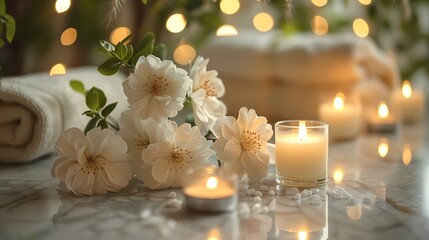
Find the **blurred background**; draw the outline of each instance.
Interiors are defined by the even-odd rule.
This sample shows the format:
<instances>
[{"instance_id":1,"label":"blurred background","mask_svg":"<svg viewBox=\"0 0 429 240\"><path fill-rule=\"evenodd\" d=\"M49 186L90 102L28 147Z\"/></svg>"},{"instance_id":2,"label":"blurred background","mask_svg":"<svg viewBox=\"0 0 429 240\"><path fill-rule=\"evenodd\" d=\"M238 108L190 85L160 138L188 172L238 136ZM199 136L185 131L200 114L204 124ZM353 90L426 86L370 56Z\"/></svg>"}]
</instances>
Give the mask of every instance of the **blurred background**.
<instances>
[{"instance_id":1,"label":"blurred background","mask_svg":"<svg viewBox=\"0 0 429 240\"><path fill-rule=\"evenodd\" d=\"M291 35L306 32L321 36L328 34L349 32L361 38L372 38L378 46L396 58L402 79L412 78L414 74L428 76L429 70L428 58L429 52L429 1L425 0L338 0L334 1L322 0L158 0L149 0L146 5L144 0L107 0L87 1L65 0L5 0L7 12L16 19L16 34L12 44L7 43L0 50L0 62L4 76L20 75L33 72L50 71L57 71L61 72L65 69L79 66L100 64L105 59L97 49L100 40L108 40L114 43L133 33L133 41L138 41L145 32L152 31L156 33L158 43L163 42L168 46L168 57L180 65L185 65L197 55L201 46L207 38L239 35L244 28L264 32L279 30L286 35Z\"/></svg>"}]
</instances>

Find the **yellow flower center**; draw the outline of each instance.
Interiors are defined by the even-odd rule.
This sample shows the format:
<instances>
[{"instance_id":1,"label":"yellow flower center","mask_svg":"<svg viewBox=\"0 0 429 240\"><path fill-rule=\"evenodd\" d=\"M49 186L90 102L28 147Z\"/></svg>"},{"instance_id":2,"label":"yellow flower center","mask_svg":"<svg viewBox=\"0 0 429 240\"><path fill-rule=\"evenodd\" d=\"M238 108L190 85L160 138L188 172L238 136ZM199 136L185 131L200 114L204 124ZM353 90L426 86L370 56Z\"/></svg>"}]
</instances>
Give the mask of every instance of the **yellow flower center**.
<instances>
[{"instance_id":1,"label":"yellow flower center","mask_svg":"<svg viewBox=\"0 0 429 240\"><path fill-rule=\"evenodd\" d=\"M163 96L169 85L167 79L163 76L158 76L155 74L151 75L153 76L148 76L148 80L145 84L146 87L149 93L156 96Z\"/></svg>"},{"instance_id":2,"label":"yellow flower center","mask_svg":"<svg viewBox=\"0 0 429 240\"><path fill-rule=\"evenodd\" d=\"M83 167L81 169L84 173L91 174L95 174L96 172L97 171L103 169L105 165L107 160L105 156L98 154L100 155L95 155L87 156L87 161Z\"/></svg>"},{"instance_id":3,"label":"yellow flower center","mask_svg":"<svg viewBox=\"0 0 429 240\"><path fill-rule=\"evenodd\" d=\"M176 172L177 170L177 168L182 168L187 164L189 164L189 162L188 158L192 159L192 156L190 156L191 152L191 151L185 149L185 150L179 147L174 147L171 156L170 162L175 165L173 166L175 167L170 168L170 171L174 169Z\"/></svg>"},{"instance_id":4,"label":"yellow flower center","mask_svg":"<svg viewBox=\"0 0 429 240\"><path fill-rule=\"evenodd\" d=\"M217 96L216 90L213 84L210 80L205 80L203 84L202 83L201 88L205 90L206 92L206 96Z\"/></svg>"},{"instance_id":5,"label":"yellow flower center","mask_svg":"<svg viewBox=\"0 0 429 240\"><path fill-rule=\"evenodd\" d=\"M247 151L255 151L261 148L262 144L261 138L260 135L255 132L246 130L243 133L241 141L241 146L242 150Z\"/></svg>"},{"instance_id":6,"label":"yellow flower center","mask_svg":"<svg viewBox=\"0 0 429 240\"><path fill-rule=\"evenodd\" d=\"M134 145L136 149L140 151L146 149L150 143L148 143L150 142L146 140L148 139L140 136L139 137L134 139L135 144Z\"/></svg>"}]
</instances>

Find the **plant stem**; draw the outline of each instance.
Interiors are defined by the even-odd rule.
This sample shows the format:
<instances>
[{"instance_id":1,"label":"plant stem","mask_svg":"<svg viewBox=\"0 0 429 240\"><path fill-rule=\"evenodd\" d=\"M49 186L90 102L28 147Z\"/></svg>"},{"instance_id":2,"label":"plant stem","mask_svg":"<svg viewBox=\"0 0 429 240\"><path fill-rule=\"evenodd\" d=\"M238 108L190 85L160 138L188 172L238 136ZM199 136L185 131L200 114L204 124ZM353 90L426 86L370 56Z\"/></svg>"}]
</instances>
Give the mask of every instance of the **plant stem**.
<instances>
[{"instance_id":1,"label":"plant stem","mask_svg":"<svg viewBox=\"0 0 429 240\"><path fill-rule=\"evenodd\" d=\"M117 131L121 130L118 128L120 127L118 127L114 124L112 123L106 118L102 116L97 112L95 113L97 117L103 120L112 128Z\"/></svg>"}]
</instances>

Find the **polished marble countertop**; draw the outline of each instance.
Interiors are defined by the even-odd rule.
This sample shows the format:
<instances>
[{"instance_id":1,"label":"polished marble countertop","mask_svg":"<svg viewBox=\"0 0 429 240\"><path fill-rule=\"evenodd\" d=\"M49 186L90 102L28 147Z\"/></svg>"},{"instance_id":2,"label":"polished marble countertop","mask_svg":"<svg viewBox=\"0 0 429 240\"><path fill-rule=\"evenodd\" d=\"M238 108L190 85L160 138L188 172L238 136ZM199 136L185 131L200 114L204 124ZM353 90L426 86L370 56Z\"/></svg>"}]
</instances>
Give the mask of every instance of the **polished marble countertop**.
<instances>
[{"instance_id":1,"label":"polished marble countertop","mask_svg":"<svg viewBox=\"0 0 429 240\"><path fill-rule=\"evenodd\" d=\"M291 198L283 188L273 197L267 191L276 189L274 177L274 165L270 166L270 175L258 183L240 182L239 209L230 213L212 215L189 211L175 204L168 198L172 191L176 192L179 201L184 199L180 188L155 191L150 191L136 181L131 182L129 186L118 193L89 197L79 197L58 188L58 181L51 177L50 169L56 156L52 155L27 165L0 165L0 239L188 239L205 239L209 240L232 239L333 239L429 239L429 164L428 131L426 121L420 124L401 127L393 134L379 134L367 133L352 141L329 144L329 186L314 191L314 195L319 195L323 201L313 201L313 197L303 197L299 200ZM250 189L262 192L262 198L249 195ZM343 189L345 193L341 195L337 194Z\"/></svg>"}]
</instances>

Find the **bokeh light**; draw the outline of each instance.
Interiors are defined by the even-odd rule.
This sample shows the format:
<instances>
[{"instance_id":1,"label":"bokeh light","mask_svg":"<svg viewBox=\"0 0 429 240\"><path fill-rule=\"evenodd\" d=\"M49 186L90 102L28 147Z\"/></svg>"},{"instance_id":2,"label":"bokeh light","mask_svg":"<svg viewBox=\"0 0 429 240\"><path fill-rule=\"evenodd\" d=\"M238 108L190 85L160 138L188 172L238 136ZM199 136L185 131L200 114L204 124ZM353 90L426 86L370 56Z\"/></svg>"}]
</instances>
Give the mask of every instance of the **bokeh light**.
<instances>
[{"instance_id":1,"label":"bokeh light","mask_svg":"<svg viewBox=\"0 0 429 240\"><path fill-rule=\"evenodd\" d=\"M50 72L50 76L57 75L61 75L66 74L66 66L64 64L60 63L59 63L55 65L51 68Z\"/></svg>"},{"instance_id":2,"label":"bokeh light","mask_svg":"<svg viewBox=\"0 0 429 240\"><path fill-rule=\"evenodd\" d=\"M196 57L196 53L195 49L191 46L187 44L182 44L175 49L174 54L173 56L175 61L179 64L184 65L190 64L195 58Z\"/></svg>"},{"instance_id":3,"label":"bokeh light","mask_svg":"<svg viewBox=\"0 0 429 240\"><path fill-rule=\"evenodd\" d=\"M117 44L125 38L131 34L131 30L127 27L116 27L112 32L110 36L110 42L115 45Z\"/></svg>"},{"instance_id":4,"label":"bokeh light","mask_svg":"<svg viewBox=\"0 0 429 240\"><path fill-rule=\"evenodd\" d=\"M237 0L222 0L220 3L220 8L223 13L226 14L230 15L235 13L239 10L240 6L240 2Z\"/></svg>"},{"instance_id":5,"label":"bokeh light","mask_svg":"<svg viewBox=\"0 0 429 240\"><path fill-rule=\"evenodd\" d=\"M317 35L321 36L326 34L328 32L329 28L328 22L327 21L324 17L317 15L313 17L311 23L311 28L313 32Z\"/></svg>"},{"instance_id":6,"label":"bokeh light","mask_svg":"<svg viewBox=\"0 0 429 240\"><path fill-rule=\"evenodd\" d=\"M372 0L359 0L360 3L364 5L368 5L371 4Z\"/></svg>"},{"instance_id":7,"label":"bokeh light","mask_svg":"<svg viewBox=\"0 0 429 240\"><path fill-rule=\"evenodd\" d=\"M338 169L336 170L335 170L333 174L333 178L336 183L338 183L342 182L342 181L344 177L344 173L342 169Z\"/></svg>"},{"instance_id":8,"label":"bokeh light","mask_svg":"<svg viewBox=\"0 0 429 240\"><path fill-rule=\"evenodd\" d=\"M254 16L253 20L253 24L255 28L259 31L264 32L271 30L274 24L274 21L271 15L265 12L261 12Z\"/></svg>"},{"instance_id":9,"label":"bokeh light","mask_svg":"<svg viewBox=\"0 0 429 240\"><path fill-rule=\"evenodd\" d=\"M77 30L74 28L67 28L61 35L60 40L62 45L67 46L71 45L76 42L77 36Z\"/></svg>"},{"instance_id":10,"label":"bokeh light","mask_svg":"<svg viewBox=\"0 0 429 240\"><path fill-rule=\"evenodd\" d=\"M62 13L67 11L70 7L71 5L71 1L69 0L57 0L55 4L55 8L58 13Z\"/></svg>"},{"instance_id":11,"label":"bokeh light","mask_svg":"<svg viewBox=\"0 0 429 240\"><path fill-rule=\"evenodd\" d=\"M166 28L171 32L174 33L178 33L184 30L185 26L186 28L187 21L184 15L179 13L178 13L171 15L167 20L166 24Z\"/></svg>"},{"instance_id":12,"label":"bokeh light","mask_svg":"<svg viewBox=\"0 0 429 240\"><path fill-rule=\"evenodd\" d=\"M329 0L311 0L311 1L314 5L318 7L322 7L326 5L328 1Z\"/></svg>"},{"instance_id":13,"label":"bokeh light","mask_svg":"<svg viewBox=\"0 0 429 240\"><path fill-rule=\"evenodd\" d=\"M365 20L360 18L353 20L353 30L355 34L359 37L364 38L368 36L369 32L369 26Z\"/></svg>"},{"instance_id":14,"label":"bokeh light","mask_svg":"<svg viewBox=\"0 0 429 240\"><path fill-rule=\"evenodd\" d=\"M234 26L225 24L227 25L223 25L217 29L216 34L216 36L237 36L238 34L237 30Z\"/></svg>"}]
</instances>

